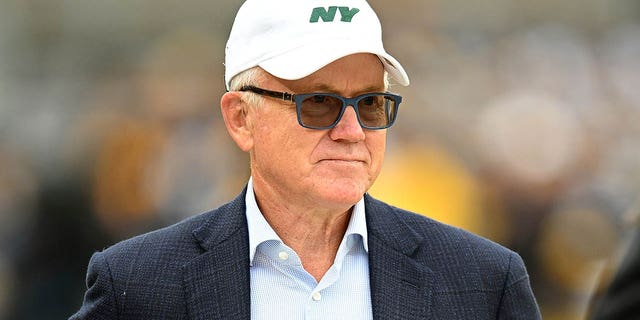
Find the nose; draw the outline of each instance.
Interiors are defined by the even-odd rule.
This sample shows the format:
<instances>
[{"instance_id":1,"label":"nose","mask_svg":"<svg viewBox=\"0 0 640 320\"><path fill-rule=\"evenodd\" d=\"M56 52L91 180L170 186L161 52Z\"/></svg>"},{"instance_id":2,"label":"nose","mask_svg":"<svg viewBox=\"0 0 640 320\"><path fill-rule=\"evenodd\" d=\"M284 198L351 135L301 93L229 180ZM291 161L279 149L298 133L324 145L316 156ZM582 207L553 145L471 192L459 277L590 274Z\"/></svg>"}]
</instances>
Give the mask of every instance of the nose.
<instances>
[{"instance_id":1,"label":"nose","mask_svg":"<svg viewBox=\"0 0 640 320\"><path fill-rule=\"evenodd\" d=\"M364 130L359 124L355 110L352 106L348 106L344 112L343 116L335 127L330 130L329 134L331 139L335 141L339 141L356 142L363 141L365 137Z\"/></svg>"}]
</instances>

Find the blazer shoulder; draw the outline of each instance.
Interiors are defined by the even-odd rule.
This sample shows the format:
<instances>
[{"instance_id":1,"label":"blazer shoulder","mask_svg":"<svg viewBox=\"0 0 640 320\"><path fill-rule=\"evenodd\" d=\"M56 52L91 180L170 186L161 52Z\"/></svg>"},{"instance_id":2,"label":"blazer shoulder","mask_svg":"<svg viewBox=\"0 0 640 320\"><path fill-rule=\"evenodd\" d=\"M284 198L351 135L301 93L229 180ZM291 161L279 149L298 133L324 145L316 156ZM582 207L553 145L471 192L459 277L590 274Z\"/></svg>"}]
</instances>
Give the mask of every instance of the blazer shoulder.
<instances>
[{"instance_id":1,"label":"blazer shoulder","mask_svg":"<svg viewBox=\"0 0 640 320\"><path fill-rule=\"evenodd\" d=\"M188 266L205 256L208 245L221 243L234 234L236 239L242 235L244 217L242 195L217 209L194 216L170 226L122 241L94 254L89 263L87 274L87 290L81 309L71 319L112 319L118 316L129 319L134 313L136 318L163 319L168 318L175 319L180 318L186 308L184 299L175 299L184 295L184 280L189 278Z\"/></svg>"},{"instance_id":2,"label":"blazer shoulder","mask_svg":"<svg viewBox=\"0 0 640 320\"><path fill-rule=\"evenodd\" d=\"M123 312L125 301L132 305L148 305L153 302L148 302L146 298L151 293L157 296L175 296L179 290L179 275L177 271L182 259L171 259L172 255L186 257L197 250L193 244L189 245L188 239L189 234L188 230L199 224L202 217L194 217L168 227L122 241L92 255L88 267L86 279L87 290L81 309L69 319L113 319ZM150 286L141 284L157 283L162 281L162 286ZM161 310L176 308L167 304Z\"/></svg>"},{"instance_id":3,"label":"blazer shoulder","mask_svg":"<svg viewBox=\"0 0 640 320\"><path fill-rule=\"evenodd\" d=\"M404 264L404 270L413 270L410 274L423 280L423 285L431 294L431 314L433 318L480 319L540 319L540 314L529 281L525 266L519 255L506 247L470 232L439 222L422 215L388 205L367 195L365 201L370 248L370 264L378 266L377 270L393 268L393 273L402 273L398 261L412 262ZM379 272L373 277L383 277L384 272Z\"/></svg>"},{"instance_id":4,"label":"blazer shoulder","mask_svg":"<svg viewBox=\"0 0 640 320\"><path fill-rule=\"evenodd\" d=\"M376 199L369 197L367 198L368 209L372 209L372 214L383 215L386 224L391 224L392 228L408 228L414 235L423 240L427 239L430 241L442 242L446 246L465 243L472 246L478 246L491 251L508 253L512 253L513 251L493 241L458 227L452 226L433 219L425 215L399 208ZM369 219L374 222L377 219Z\"/></svg>"},{"instance_id":5,"label":"blazer shoulder","mask_svg":"<svg viewBox=\"0 0 640 320\"><path fill-rule=\"evenodd\" d=\"M108 260L117 259L115 260L125 259L129 259L132 255L136 255L138 251L143 250L148 254L152 253L159 255L165 252L174 252L179 248L183 249L196 245L192 233L194 229L201 225L207 220L207 216L215 214L215 210L192 217L186 219L169 226L142 234L123 240L108 247L102 250L102 255Z\"/></svg>"},{"instance_id":6,"label":"blazer shoulder","mask_svg":"<svg viewBox=\"0 0 640 320\"><path fill-rule=\"evenodd\" d=\"M218 237L227 237L230 233L246 224L244 213L244 199L245 190L232 201L212 210L188 218L169 226L124 240L103 250L103 254L107 260L117 262L124 259L130 261L133 256L145 256L153 261L157 261L165 258L176 262L180 262L202 253L208 241L216 241Z\"/></svg>"},{"instance_id":7,"label":"blazer shoulder","mask_svg":"<svg viewBox=\"0 0 640 320\"><path fill-rule=\"evenodd\" d=\"M440 222L423 215L392 206L370 197L367 202L372 210L372 214L380 216L371 221L381 221L388 227L379 229L395 233L394 237L412 237L415 242L419 243L418 249L414 253L415 259L437 272L464 279L474 274L481 275L487 281L495 284L500 283L521 281L528 278L523 260L516 252L498 243L463 229ZM494 284L488 287L496 287Z\"/></svg>"}]
</instances>

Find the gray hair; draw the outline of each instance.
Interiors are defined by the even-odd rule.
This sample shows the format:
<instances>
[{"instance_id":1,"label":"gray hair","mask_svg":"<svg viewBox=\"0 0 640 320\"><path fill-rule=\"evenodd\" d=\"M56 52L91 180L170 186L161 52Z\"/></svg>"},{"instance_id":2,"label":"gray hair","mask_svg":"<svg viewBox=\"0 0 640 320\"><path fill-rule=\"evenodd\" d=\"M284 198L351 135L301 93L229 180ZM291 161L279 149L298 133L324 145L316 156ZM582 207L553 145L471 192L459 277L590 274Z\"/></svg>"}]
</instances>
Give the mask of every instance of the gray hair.
<instances>
[{"instance_id":1,"label":"gray hair","mask_svg":"<svg viewBox=\"0 0 640 320\"><path fill-rule=\"evenodd\" d=\"M260 86L260 83L266 73L261 67L257 66L246 70L238 74L231 79L230 84L230 91L237 91L241 90L244 86ZM244 94L242 99L248 104L254 106L260 105L264 100L262 96L254 94L247 92L247 94Z\"/></svg>"}]
</instances>

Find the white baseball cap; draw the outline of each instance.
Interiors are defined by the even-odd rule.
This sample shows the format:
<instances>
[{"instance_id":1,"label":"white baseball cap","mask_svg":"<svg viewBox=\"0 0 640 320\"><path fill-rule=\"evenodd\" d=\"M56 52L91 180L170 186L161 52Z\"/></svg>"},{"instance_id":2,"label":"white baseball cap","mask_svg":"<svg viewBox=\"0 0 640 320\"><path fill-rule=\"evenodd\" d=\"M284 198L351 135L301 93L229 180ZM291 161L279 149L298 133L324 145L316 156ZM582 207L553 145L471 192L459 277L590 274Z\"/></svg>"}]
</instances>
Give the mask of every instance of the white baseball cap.
<instances>
[{"instance_id":1,"label":"white baseball cap","mask_svg":"<svg viewBox=\"0 0 640 320\"><path fill-rule=\"evenodd\" d=\"M375 12L365 0L247 0L238 11L226 46L225 79L227 90L233 77L248 69L258 66L280 79L293 80L304 78L336 60L355 53L372 53L379 57L385 69L394 80L405 87L410 83L408 76L399 62L385 51L382 41L382 31L380 22Z\"/></svg>"}]
</instances>

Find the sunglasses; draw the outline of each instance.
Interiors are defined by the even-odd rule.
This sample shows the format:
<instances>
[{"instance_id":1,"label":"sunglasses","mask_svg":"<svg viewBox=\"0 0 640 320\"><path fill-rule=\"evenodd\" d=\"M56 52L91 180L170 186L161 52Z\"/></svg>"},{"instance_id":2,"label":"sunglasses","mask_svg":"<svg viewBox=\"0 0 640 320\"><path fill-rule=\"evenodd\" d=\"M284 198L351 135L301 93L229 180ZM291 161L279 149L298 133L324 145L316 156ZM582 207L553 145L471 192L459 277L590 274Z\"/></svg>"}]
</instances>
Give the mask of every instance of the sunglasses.
<instances>
[{"instance_id":1,"label":"sunglasses","mask_svg":"<svg viewBox=\"0 0 640 320\"><path fill-rule=\"evenodd\" d=\"M389 93L368 93L351 98L347 98L331 93L320 93L294 94L267 90L253 86L244 86L238 91L250 92L264 96L281 99L285 101L295 102L298 121L301 126L309 129L324 130L334 128L339 122L348 106L352 106L356 112L358 122L363 129L376 130L389 128L395 122L399 106L402 100L401 96Z\"/></svg>"}]
</instances>

